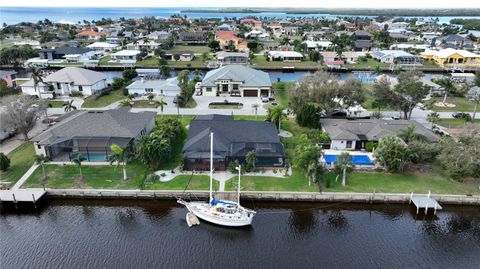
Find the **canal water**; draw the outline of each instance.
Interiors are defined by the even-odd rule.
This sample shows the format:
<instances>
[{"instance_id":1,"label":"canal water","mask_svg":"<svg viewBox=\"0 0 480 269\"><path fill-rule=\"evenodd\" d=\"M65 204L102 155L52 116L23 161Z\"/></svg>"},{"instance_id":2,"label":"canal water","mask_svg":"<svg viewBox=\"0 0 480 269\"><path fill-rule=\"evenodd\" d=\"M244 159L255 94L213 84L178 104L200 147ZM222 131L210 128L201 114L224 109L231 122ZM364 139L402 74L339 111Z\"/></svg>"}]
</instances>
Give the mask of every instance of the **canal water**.
<instances>
[{"instance_id":1,"label":"canal water","mask_svg":"<svg viewBox=\"0 0 480 269\"><path fill-rule=\"evenodd\" d=\"M185 221L186 209L171 201L54 200L42 202L35 210L31 205L18 208L4 205L0 215L0 258L1 268L322 268L480 268L480 209L476 207L461 207L447 206L435 216L416 216L413 209L407 205L362 205L307 203L262 203L245 202L246 206L255 208L258 213L251 227L242 229L225 228L201 222L200 226L189 228Z\"/></svg>"}]
</instances>

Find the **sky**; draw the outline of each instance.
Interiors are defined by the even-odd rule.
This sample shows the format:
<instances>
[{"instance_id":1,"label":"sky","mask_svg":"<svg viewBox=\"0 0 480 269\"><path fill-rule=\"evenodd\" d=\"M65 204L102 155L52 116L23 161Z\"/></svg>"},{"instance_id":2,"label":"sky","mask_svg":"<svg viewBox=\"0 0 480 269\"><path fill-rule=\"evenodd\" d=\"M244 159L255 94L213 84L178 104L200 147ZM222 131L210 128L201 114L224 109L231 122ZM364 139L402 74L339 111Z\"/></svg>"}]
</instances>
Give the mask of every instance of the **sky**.
<instances>
[{"instance_id":1,"label":"sky","mask_svg":"<svg viewBox=\"0 0 480 269\"><path fill-rule=\"evenodd\" d=\"M480 8L480 0L400 0L334 0L299 0L295 1L289 0L242 0L234 2L236 7L298 7L347 8ZM74 6L83 7L229 7L232 2L224 0L134 0L111 0L107 1L97 0L68 1L62 0L49 0L45 1L37 0L17 0L13 1L2 1L0 6L35 7L41 6L56 7Z\"/></svg>"}]
</instances>

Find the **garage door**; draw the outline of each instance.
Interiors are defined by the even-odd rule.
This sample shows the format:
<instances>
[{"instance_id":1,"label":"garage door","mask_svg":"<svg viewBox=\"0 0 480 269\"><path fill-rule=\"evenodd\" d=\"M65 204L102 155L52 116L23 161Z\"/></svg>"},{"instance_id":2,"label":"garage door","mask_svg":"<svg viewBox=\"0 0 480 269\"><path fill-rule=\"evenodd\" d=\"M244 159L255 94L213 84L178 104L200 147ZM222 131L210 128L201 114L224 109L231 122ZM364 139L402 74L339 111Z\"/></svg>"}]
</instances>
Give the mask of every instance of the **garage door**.
<instances>
[{"instance_id":1,"label":"garage door","mask_svg":"<svg viewBox=\"0 0 480 269\"><path fill-rule=\"evenodd\" d=\"M244 96L247 97L258 97L258 90L244 90L243 93L244 91Z\"/></svg>"}]
</instances>

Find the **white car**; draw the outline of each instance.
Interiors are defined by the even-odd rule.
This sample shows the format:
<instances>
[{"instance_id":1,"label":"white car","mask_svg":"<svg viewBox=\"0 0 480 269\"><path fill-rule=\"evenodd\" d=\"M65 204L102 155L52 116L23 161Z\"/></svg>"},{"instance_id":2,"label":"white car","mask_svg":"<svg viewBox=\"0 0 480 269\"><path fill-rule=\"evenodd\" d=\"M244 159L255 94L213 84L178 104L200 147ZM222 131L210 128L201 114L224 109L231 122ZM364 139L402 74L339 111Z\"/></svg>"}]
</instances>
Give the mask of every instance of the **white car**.
<instances>
[{"instance_id":1,"label":"white car","mask_svg":"<svg viewBox=\"0 0 480 269\"><path fill-rule=\"evenodd\" d=\"M268 103L269 101L269 97L267 96L261 96L261 101L264 103Z\"/></svg>"}]
</instances>

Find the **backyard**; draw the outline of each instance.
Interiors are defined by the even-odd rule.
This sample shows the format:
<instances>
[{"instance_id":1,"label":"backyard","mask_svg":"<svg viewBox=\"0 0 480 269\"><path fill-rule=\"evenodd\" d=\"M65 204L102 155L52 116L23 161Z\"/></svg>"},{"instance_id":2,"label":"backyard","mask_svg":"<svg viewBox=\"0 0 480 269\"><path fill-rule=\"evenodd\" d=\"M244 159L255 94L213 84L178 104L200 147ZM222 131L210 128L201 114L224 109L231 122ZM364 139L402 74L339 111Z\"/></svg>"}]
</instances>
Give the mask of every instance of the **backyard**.
<instances>
[{"instance_id":1,"label":"backyard","mask_svg":"<svg viewBox=\"0 0 480 269\"><path fill-rule=\"evenodd\" d=\"M467 127L473 123L467 122L466 123L464 119L460 119L450 118L448 119L441 119L435 124L448 128L458 128ZM478 125L476 126L480 125L480 119L476 118L473 124Z\"/></svg>"},{"instance_id":2,"label":"backyard","mask_svg":"<svg viewBox=\"0 0 480 269\"><path fill-rule=\"evenodd\" d=\"M99 96L101 95L93 95L88 97L84 99L84 103L82 104L82 108L101 108L126 98L123 94L122 89L117 89L119 90L113 90L108 93L110 94Z\"/></svg>"},{"instance_id":3,"label":"backyard","mask_svg":"<svg viewBox=\"0 0 480 269\"><path fill-rule=\"evenodd\" d=\"M452 107L441 107L434 105L430 108L434 111L443 112L472 112L474 108L474 106L473 102L469 102L467 98L463 97L447 97L446 103L453 104L456 106ZM433 102L443 102L443 97L434 97L436 98L432 98Z\"/></svg>"},{"instance_id":4,"label":"backyard","mask_svg":"<svg viewBox=\"0 0 480 269\"><path fill-rule=\"evenodd\" d=\"M299 62L294 62L272 61L267 61L266 57L262 55L258 55L253 59L251 61L252 65L256 67L283 67L287 66L298 67L305 67L320 68L323 66L319 63L314 62L307 60L306 60Z\"/></svg>"},{"instance_id":5,"label":"backyard","mask_svg":"<svg viewBox=\"0 0 480 269\"><path fill-rule=\"evenodd\" d=\"M33 143L27 142L8 154L7 155L10 159L11 163L10 164L10 168L6 171L0 171L0 181L5 182L11 182L7 185L11 186L15 184L26 172L34 163L34 155L35 153Z\"/></svg>"}]
</instances>

